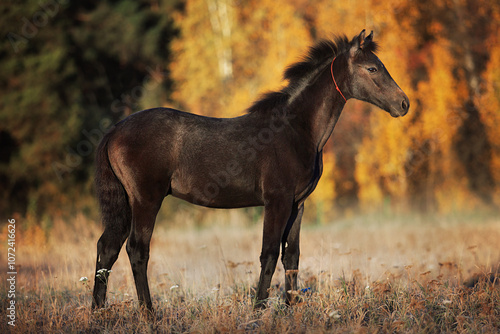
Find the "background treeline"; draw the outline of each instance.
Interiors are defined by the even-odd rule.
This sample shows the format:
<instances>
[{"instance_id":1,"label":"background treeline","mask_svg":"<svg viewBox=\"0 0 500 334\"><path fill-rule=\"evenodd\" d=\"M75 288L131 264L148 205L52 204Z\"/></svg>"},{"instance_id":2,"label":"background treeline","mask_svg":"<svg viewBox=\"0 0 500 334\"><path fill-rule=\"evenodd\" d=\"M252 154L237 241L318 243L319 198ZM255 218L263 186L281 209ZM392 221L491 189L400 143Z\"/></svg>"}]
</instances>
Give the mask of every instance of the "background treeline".
<instances>
[{"instance_id":1,"label":"background treeline","mask_svg":"<svg viewBox=\"0 0 500 334\"><path fill-rule=\"evenodd\" d=\"M239 115L263 92L280 88L282 70L305 53L308 46L320 38L330 38L337 34L345 34L350 38L365 28L374 31L381 48L379 56L411 100L411 111L405 118L395 119L374 107L357 101L349 101L325 152L323 178L308 205L319 215L387 207L395 209L444 212L492 207L500 203L500 138L497 134L500 123L500 2L484 0L440 0L436 1L368 0L361 3L336 0L244 0L96 1L35 0L22 2L4 1L0 5L3 42L0 46L0 216L16 213L36 216L66 214L81 211L94 213L96 205L92 195L93 156L98 141L111 124L135 111L155 106L170 106L205 115L227 117Z\"/></svg>"}]
</instances>

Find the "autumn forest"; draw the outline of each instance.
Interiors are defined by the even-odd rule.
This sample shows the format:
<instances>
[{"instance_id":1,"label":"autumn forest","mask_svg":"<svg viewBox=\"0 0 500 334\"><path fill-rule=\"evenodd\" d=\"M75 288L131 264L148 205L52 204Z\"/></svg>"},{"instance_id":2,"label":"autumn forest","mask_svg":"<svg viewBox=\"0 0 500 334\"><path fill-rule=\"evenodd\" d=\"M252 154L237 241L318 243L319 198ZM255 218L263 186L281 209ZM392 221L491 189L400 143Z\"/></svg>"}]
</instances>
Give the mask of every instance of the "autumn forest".
<instances>
[{"instance_id":1,"label":"autumn forest","mask_svg":"<svg viewBox=\"0 0 500 334\"><path fill-rule=\"evenodd\" d=\"M3 41L0 47L0 210L1 216L15 214L37 216L83 213L96 214L92 177L95 148L102 135L114 123L136 111L157 106L172 107L206 116L231 117L240 115L264 92L281 89L283 69L302 58L310 45L321 39L344 35L351 38L363 29L372 30L380 48L377 54L411 101L410 112L403 118L394 119L376 107L354 100L349 101L325 150L323 176L308 205L310 212L316 212L317 218L383 208L400 211L447 212L490 209L500 205L500 138L497 134L500 123L500 2L484 0L445 0L429 1L376 0L354 1L324 0L309 1L301 0L210 0L90 1L42 0L20 4L10 1L1 3L2 19L0 23Z\"/></svg>"}]
</instances>

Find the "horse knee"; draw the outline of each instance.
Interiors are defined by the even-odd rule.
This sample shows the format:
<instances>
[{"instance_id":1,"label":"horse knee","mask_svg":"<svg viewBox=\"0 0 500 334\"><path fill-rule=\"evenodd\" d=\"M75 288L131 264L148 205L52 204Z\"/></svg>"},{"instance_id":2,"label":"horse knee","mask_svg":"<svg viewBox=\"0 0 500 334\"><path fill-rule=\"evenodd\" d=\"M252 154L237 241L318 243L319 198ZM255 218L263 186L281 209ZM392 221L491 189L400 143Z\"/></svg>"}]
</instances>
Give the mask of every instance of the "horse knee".
<instances>
[{"instance_id":1,"label":"horse knee","mask_svg":"<svg viewBox=\"0 0 500 334\"><path fill-rule=\"evenodd\" d=\"M279 249L268 252L265 252L261 253L260 259L261 267L261 274L267 275L271 275L274 273L279 256Z\"/></svg>"},{"instance_id":2,"label":"horse knee","mask_svg":"<svg viewBox=\"0 0 500 334\"><path fill-rule=\"evenodd\" d=\"M298 267L300 252L299 250L295 248L294 248L289 247L285 248L284 253L282 256L282 262L285 269L297 269Z\"/></svg>"},{"instance_id":3,"label":"horse knee","mask_svg":"<svg viewBox=\"0 0 500 334\"><path fill-rule=\"evenodd\" d=\"M279 247L273 247L262 251L260 256L260 260L261 264L263 264L270 260L275 261L279 258Z\"/></svg>"}]
</instances>

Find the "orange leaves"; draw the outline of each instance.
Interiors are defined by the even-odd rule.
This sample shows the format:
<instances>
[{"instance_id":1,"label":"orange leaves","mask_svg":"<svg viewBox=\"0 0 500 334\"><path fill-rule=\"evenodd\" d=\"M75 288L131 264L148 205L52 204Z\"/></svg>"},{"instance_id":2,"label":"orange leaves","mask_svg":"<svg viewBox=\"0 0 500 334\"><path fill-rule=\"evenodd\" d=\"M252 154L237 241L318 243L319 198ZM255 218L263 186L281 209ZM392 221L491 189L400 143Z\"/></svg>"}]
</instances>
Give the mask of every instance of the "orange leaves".
<instances>
[{"instance_id":1,"label":"orange leaves","mask_svg":"<svg viewBox=\"0 0 500 334\"><path fill-rule=\"evenodd\" d=\"M481 118L485 125L488 137L493 149L491 168L496 183L500 184L500 138L498 135L498 130L500 126L500 47L498 43L498 36L493 36L491 40L496 42L491 44L491 49L490 58L486 70L483 75L483 80L484 94L481 95L478 102L481 106ZM496 204L500 206L500 188L497 187L495 196ZM500 9L498 15L500 18Z\"/></svg>"},{"instance_id":2,"label":"orange leaves","mask_svg":"<svg viewBox=\"0 0 500 334\"><path fill-rule=\"evenodd\" d=\"M362 123L362 136L352 143L349 159L355 161L354 171L348 181L352 183L362 207L379 204L390 198L392 203L401 204L423 201L442 211L450 211L453 207L472 208L478 204L468 186L470 175L466 173L454 146L460 134L458 130L469 116L463 106L471 94L471 84L481 78L480 89L475 101L492 146L491 169L496 183L500 185L500 141L495 134L500 125L500 71L500 51L497 34L500 9L497 5L480 0L486 9L477 10L464 18L464 27L458 28L453 16L465 13L466 2L427 2L412 6L401 0L382 1L371 0L362 4L321 0L312 5L302 0L287 1L251 0L243 5L235 0L187 0L184 15L176 14L175 19L181 33L179 39L172 43L175 58L170 69L176 85L173 97L185 110L212 116L227 117L240 115L262 92L280 89L283 70L305 52L306 48L317 38L329 38L336 34L346 34L351 37L362 29L374 30L375 38L382 47L378 54L392 75L411 100L410 112L404 119L393 120L374 107L370 107L370 120ZM342 196L343 164L334 157L335 144L325 148L323 177L311 199L318 210L331 209L335 200ZM343 114L359 112L359 104L349 102ZM474 40L480 35L469 27L484 27L484 41ZM500 205L500 187L495 187L494 201ZM490 27L480 20L474 16L491 17ZM477 62L485 54L489 54L488 65ZM468 38L462 42L457 34Z\"/></svg>"},{"instance_id":3,"label":"orange leaves","mask_svg":"<svg viewBox=\"0 0 500 334\"><path fill-rule=\"evenodd\" d=\"M206 115L221 117L237 116L243 112L258 95L268 90L274 90L279 88L284 68L299 57L310 43L310 38L302 18L296 15L293 5L283 1L251 1L240 7L232 0L188 0L184 16L177 16L177 23L182 37L173 43L175 59L171 66L172 75L178 86L173 97L189 111Z\"/></svg>"},{"instance_id":4,"label":"orange leaves","mask_svg":"<svg viewBox=\"0 0 500 334\"><path fill-rule=\"evenodd\" d=\"M334 154L330 151L325 151L323 157L323 172L321 180L318 184L315 190L310 198L310 202L315 206L317 213L320 217L316 217L320 220L324 220L322 216L330 211L333 202L336 198L335 187L335 159Z\"/></svg>"}]
</instances>

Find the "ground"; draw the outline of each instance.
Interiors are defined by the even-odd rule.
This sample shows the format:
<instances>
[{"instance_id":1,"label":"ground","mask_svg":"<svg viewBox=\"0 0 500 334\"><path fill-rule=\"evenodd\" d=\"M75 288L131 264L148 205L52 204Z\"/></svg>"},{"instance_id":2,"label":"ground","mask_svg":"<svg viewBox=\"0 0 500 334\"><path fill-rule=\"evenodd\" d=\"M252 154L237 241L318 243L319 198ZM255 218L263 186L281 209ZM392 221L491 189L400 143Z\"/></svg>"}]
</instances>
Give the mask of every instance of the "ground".
<instances>
[{"instance_id":1,"label":"ground","mask_svg":"<svg viewBox=\"0 0 500 334\"><path fill-rule=\"evenodd\" d=\"M161 219L156 227L151 248L149 279L156 314L152 318L138 308L132 275L127 256L123 250L111 273L108 292L108 307L95 313L90 310L96 243L101 231L101 226L80 215L70 221L55 220L49 227L24 226L19 221L16 233L16 300L15 327L9 325L4 315L0 325L0 332L158 332L308 332L500 332L500 296L496 273L500 259L500 218L460 215L439 218L417 215L390 217L371 215L340 219L327 224L317 225L304 224L301 235L301 257L299 277L298 303L288 308L282 301L284 273L280 262L275 274L267 309L253 312L252 298L259 274L259 258L262 234L260 223L248 223L242 211L231 212L215 210L208 211L213 224L199 228L186 228L179 224L173 227ZM1 288L3 314L13 298L7 298L8 285L4 279ZM5 255L7 246L0 248Z\"/></svg>"}]
</instances>

